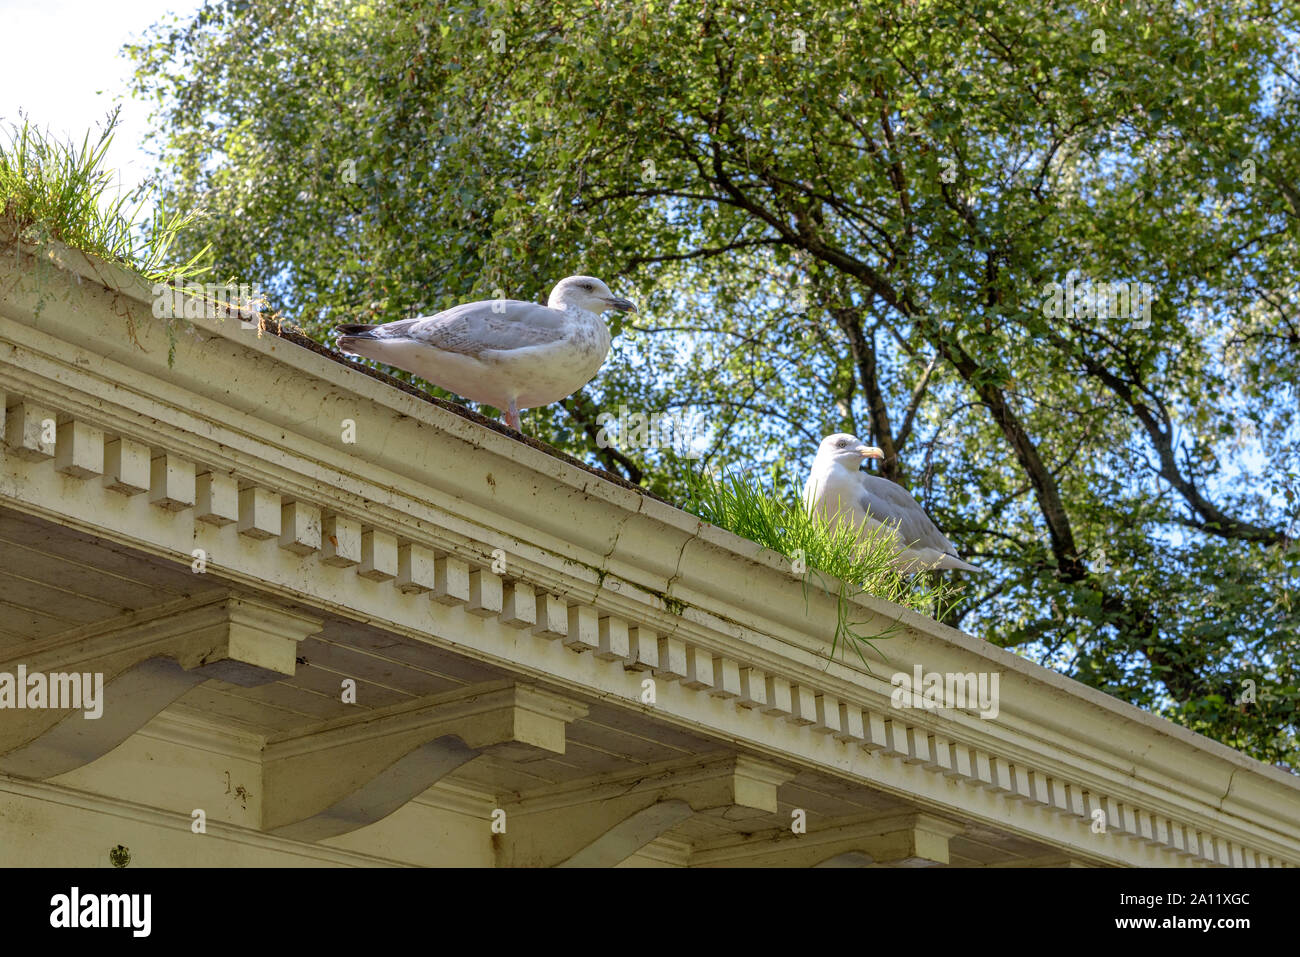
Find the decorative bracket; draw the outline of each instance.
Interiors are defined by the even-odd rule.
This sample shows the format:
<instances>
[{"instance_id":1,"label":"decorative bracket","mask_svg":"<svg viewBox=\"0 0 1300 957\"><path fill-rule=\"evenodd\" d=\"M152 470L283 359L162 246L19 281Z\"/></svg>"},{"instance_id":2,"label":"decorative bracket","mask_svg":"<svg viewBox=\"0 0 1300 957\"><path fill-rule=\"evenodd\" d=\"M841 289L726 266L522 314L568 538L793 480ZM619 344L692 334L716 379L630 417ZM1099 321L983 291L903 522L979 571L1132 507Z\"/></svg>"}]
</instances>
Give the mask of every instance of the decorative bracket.
<instances>
[{"instance_id":1,"label":"decorative bracket","mask_svg":"<svg viewBox=\"0 0 1300 957\"><path fill-rule=\"evenodd\" d=\"M801 835L785 833L774 841L770 833L748 836L737 842L697 851L692 855L692 866L796 867L853 867L870 866L923 867L950 863L948 841L964 831L961 826L924 813L902 813L836 825Z\"/></svg>"},{"instance_id":2,"label":"decorative bracket","mask_svg":"<svg viewBox=\"0 0 1300 957\"><path fill-rule=\"evenodd\" d=\"M508 681L486 683L340 719L269 738L263 755L263 829L293 839L315 841L343 834L386 817L464 763L485 752L509 761L525 761L565 752L565 724L587 714L586 706L541 689Z\"/></svg>"},{"instance_id":3,"label":"decorative bracket","mask_svg":"<svg viewBox=\"0 0 1300 957\"><path fill-rule=\"evenodd\" d=\"M221 592L195 599L188 599L85 626L34 644L24 653L0 664L0 771L26 778L46 779L80 767L106 754L194 686L213 678L248 687L294 675L297 643L320 630L321 621L264 602ZM22 699L23 707L5 697L7 691Z\"/></svg>"},{"instance_id":4,"label":"decorative bracket","mask_svg":"<svg viewBox=\"0 0 1300 957\"><path fill-rule=\"evenodd\" d=\"M509 866L607 867L616 865L697 812L720 811L730 819L771 815L778 811L777 788L795 774L745 755L731 755L647 769L630 778L624 775L566 785L563 791L529 797L506 811L510 825L499 863Z\"/></svg>"}]
</instances>

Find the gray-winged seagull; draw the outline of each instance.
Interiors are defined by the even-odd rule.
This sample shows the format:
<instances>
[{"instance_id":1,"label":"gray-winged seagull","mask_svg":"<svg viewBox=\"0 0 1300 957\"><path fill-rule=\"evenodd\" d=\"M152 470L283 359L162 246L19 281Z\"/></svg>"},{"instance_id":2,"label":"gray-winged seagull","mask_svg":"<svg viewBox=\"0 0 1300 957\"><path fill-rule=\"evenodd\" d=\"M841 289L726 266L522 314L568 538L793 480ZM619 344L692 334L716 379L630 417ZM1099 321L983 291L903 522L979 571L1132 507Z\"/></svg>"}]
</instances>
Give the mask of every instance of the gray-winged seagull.
<instances>
[{"instance_id":1,"label":"gray-winged seagull","mask_svg":"<svg viewBox=\"0 0 1300 957\"><path fill-rule=\"evenodd\" d=\"M820 511L834 527L848 520L861 532L885 525L893 530L895 542L907 567L918 571L920 567L977 571L983 570L960 559L953 546L933 523L923 509L907 491L892 481L861 471L859 467L864 458L883 458L882 450L864 444L853 435L841 433L828 436L821 443L804 490L804 499L808 509Z\"/></svg>"},{"instance_id":2,"label":"gray-winged seagull","mask_svg":"<svg viewBox=\"0 0 1300 957\"><path fill-rule=\"evenodd\" d=\"M571 395L592 379L608 355L612 338L600 314L606 310L637 311L632 301L615 297L603 282L589 276L571 276L560 281L552 290L546 306L518 300L488 300L459 305L438 314L377 325L338 325L340 350L370 358L416 374L427 381L469 399L504 410L506 424L520 430L519 410L550 404Z\"/></svg>"}]
</instances>

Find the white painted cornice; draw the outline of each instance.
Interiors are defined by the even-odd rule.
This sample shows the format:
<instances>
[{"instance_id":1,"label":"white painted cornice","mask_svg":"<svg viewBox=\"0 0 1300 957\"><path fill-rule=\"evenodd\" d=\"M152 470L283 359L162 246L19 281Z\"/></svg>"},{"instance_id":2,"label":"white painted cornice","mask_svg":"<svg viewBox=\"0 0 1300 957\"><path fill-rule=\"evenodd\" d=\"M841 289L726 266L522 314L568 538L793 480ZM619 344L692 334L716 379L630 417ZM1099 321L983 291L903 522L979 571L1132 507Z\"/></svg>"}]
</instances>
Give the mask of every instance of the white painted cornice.
<instances>
[{"instance_id":1,"label":"white painted cornice","mask_svg":"<svg viewBox=\"0 0 1300 957\"><path fill-rule=\"evenodd\" d=\"M357 619L492 663L575 694L608 698L666 722L738 743L756 755L865 782L946 814L963 814L1104 863L1270 865L1300 863L1300 782L1293 776L927 618L872 597L851 599L868 630L898 625L869 672L855 656L827 661L837 602L796 580L782 557L520 439L470 413L458 413L295 342L227 320L178 320L175 362L170 365L164 324L150 315L150 289L138 277L70 251L33 251L0 259L0 389L14 413L32 419L49 411L88 451L116 441L176 467L135 496L40 446L18 421L0 464L0 503L185 564L202 547L225 582ZM891 708L889 675L920 664L925 672L999 672L999 717ZM641 704L641 681L657 681L657 703ZM344 419L355 422L357 444L340 441ZM495 548L506 553L506 575L491 572ZM139 348L125 334L124 313L133 316ZM1108 821L1105 835L1088 828L1097 811Z\"/></svg>"}]
</instances>

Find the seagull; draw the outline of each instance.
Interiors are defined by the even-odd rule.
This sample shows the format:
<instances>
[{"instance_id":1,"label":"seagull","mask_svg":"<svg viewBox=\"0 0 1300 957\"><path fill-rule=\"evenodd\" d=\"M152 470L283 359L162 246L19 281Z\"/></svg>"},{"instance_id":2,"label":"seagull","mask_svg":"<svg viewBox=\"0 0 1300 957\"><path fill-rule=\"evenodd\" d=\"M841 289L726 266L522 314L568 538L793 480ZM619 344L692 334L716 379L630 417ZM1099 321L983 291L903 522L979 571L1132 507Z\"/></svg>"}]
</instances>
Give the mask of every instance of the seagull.
<instances>
[{"instance_id":1,"label":"seagull","mask_svg":"<svg viewBox=\"0 0 1300 957\"><path fill-rule=\"evenodd\" d=\"M504 410L506 424L520 431L519 410L550 404L571 395L592 379L608 355L612 338L600 314L609 309L635 313L633 302L614 296L604 282L589 276L571 276L556 283L545 306L523 301L501 299L466 303L433 315L377 325L347 324L337 326L341 351L377 360L412 373L451 392Z\"/></svg>"},{"instance_id":2,"label":"seagull","mask_svg":"<svg viewBox=\"0 0 1300 957\"><path fill-rule=\"evenodd\" d=\"M810 511L818 511L835 527L848 518L859 531L859 536L882 525L892 529L895 543L909 570L932 569L983 570L958 558L954 547L934 524L923 509L907 491L892 481L859 470L859 466L865 458L883 459L884 455L880 449L866 445L853 435L841 433L827 436L820 445L804 490L804 501Z\"/></svg>"}]
</instances>

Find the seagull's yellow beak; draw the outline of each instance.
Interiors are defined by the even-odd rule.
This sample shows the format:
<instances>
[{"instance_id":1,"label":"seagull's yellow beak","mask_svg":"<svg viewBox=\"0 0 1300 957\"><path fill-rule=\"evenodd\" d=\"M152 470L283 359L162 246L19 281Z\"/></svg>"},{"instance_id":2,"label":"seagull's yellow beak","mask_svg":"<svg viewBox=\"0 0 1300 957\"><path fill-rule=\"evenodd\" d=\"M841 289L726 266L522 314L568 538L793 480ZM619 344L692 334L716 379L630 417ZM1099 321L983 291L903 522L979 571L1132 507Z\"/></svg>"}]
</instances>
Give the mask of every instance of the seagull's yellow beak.
<instances>
[{"instance_id":1,"label":"seagull's yellow beak","mask_svg":"<svg viewBox=\"0 0 1300 957\"><path fill-rule=\"evenodd\" d=\"M864 446L858 447L855 451L864 458L871 458L883 460L885 456L882 450L876 447Z\"/></svg>"}]
</instances>

